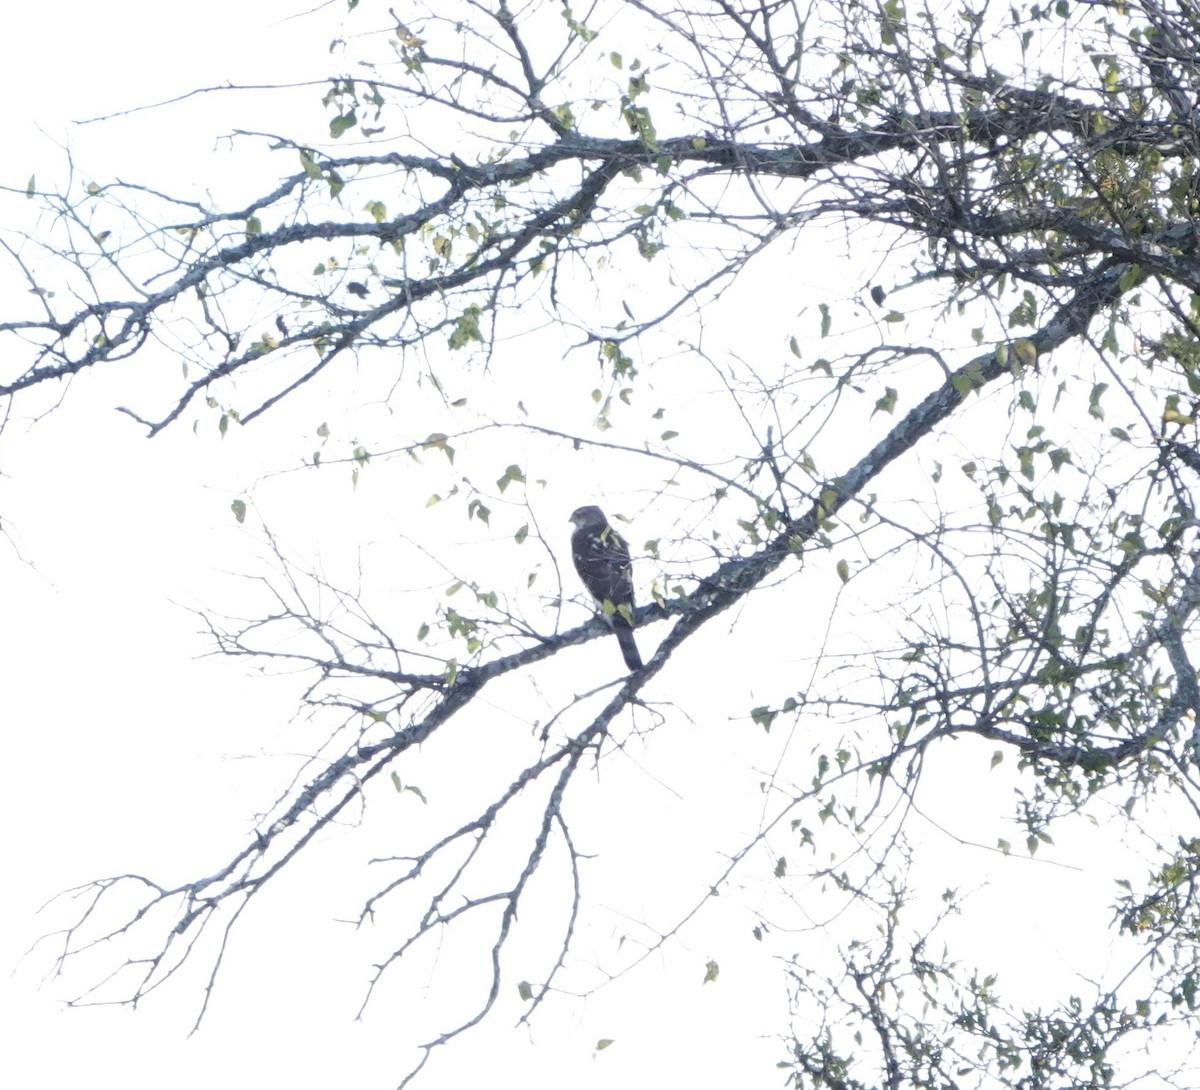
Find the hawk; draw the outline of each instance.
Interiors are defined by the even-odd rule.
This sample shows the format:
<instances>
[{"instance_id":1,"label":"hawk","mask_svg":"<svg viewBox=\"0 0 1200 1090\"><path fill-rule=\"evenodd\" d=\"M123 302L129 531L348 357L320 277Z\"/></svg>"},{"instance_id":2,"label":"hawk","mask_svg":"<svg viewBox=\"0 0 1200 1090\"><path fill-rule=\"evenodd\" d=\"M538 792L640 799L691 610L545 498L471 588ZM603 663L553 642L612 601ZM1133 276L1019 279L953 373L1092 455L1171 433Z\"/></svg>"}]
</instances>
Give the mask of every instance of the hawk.
<instances>
[{"instance_id":1,"label":"hawk","mask_svg":"<svg viewBox=\"0 0 1200 1090\"><path fill-rule=\"evenodd\" d=\"M584 506L575 510L569 518L575 527L571 540L573 562L583 584L602 608L605 618L617 637L625 663L630 671L642 670L643 664L633 635L632 612L634 605L631 558L628 544L609 523L603 511L598 506Z\"/></svg>"}]
</instances>

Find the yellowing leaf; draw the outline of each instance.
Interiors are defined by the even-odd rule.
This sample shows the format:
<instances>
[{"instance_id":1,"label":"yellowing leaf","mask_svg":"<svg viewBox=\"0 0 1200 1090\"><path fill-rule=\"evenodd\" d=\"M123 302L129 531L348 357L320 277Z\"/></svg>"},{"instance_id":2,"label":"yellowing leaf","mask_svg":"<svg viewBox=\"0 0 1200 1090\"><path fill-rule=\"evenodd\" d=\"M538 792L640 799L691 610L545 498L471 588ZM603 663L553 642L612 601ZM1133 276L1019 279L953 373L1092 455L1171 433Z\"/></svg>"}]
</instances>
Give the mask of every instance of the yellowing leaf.
<instances>
[{"instance_id":1,"label":"yellowing leaf","mask_svg":"<svg viewBox=\"0 0 1200 1090\"><path fill-rule=\"evenodd\" d=\"M314 179L319 179L322 173L321 168L315 163L310 152L303 148L300 152L300 159L302 168L308 177Z\"/></svg>"},{"instance_id":2,"label":"yellowing leaf","mask_svg":"<svg viewBox=\"0 0 1200 1090\"><path fill-rule=\"evenodd\" d=\"M1032 368L1036 365L1038 356L1036 346L1029 339L1021 338L1013 343L1013 351L1022 368Z\"/></svg>"}]
</instances>

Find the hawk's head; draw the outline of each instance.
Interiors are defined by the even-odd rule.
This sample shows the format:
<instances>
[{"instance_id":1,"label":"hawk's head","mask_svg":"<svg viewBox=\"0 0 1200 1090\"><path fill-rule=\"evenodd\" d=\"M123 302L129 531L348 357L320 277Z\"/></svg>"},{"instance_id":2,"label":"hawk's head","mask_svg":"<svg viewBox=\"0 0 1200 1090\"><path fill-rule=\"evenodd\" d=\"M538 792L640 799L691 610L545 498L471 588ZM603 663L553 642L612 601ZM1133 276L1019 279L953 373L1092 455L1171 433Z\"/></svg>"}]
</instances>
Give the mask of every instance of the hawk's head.
<instances>
[{"instance_id":1,"label":"hawk's head","mask_svg":"<svg viewBox=\"0 0 1200 1090\"><path fill-rule=\"evenodd\" d=\"M571 515L569 519L577 528L595 527L600 528L606 527L609 521L600 507L593 505L578 507Z\"/></svg>"}]
</instances>

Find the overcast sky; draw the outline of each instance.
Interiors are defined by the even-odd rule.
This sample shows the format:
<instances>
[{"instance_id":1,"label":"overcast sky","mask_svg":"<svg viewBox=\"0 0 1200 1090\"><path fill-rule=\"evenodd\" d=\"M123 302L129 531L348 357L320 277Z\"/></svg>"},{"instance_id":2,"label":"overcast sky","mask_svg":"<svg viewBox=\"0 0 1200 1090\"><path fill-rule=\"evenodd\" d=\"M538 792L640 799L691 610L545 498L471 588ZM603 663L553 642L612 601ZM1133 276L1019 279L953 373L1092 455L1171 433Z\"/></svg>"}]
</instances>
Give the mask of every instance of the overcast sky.
<instances>
[{"instance_id":1,"label":"overcast sky","mask_svg":"<svg viewBox=\"0 0 1200 1090\"><path fill-rule=\"evenodd\" d=\"M53 894L98 876L134 871L177 882L219 865L291 772L294 679L247 676L245 664L214 659L193 609L238 604L239 574L260 572L265 552L256 519L237 527L228 509L276 454L266 438L171 431L151 442L112 406L101 381L75 382L64 405L40 420L12 419L0 444L0 572L5 602L0 648L7 776L1 804L6 895L0 903L0 965L5 966L2 1060L12 1084L34 1089L119 1084L129 1090L273 1084L308 1090L335 1085L387 1087L408 1067L411 1023L430 1013L410 1005L428 983L433 1012L476 979L456 949L406 971L405 989L385 994L356 1022L371 959L387 954L387 936L341 923L360 907L366 858L387 852L389 826L426 820L413 798L372 797L371 835L335 834L249 915L235 937L205 1025L189 1038L200 995L196 978L178 981L138 1009L64 1010L74 980L41 982L54 940L22 955L58 916L33 914ZM165 114L151 141L142 121L73 127L70 122L153 102L224 81L266 83L322 74L342 6L301 21L287 4L213 1L199 15L147 0L67 3L15 7L0 43L0 87L10 108L2 184L21 189L32 173L47 188L65 167L64 140L82 176L172 180L209 161L217 172L237 169L228 149L190 131L186 120L221 115L211 130L259 125L252 102L230 122L223 97ZM585 1001L546 1004L531 1033L497 1018L437 1055L423 1085L464 1085L468 1077L538 1087L681 1084L775 1086L786 1017L785 982L777 958L818 939L802 936L759 945L744 906L731 897L645 966ZM753 829L755 777L728 774L730 766L770 768L788 739L733 736L728 721L684 724L596 776L596 822L605 824L610 853L595 864L596 887L612 881L611 914L585 940L603 952L648 922L664 926L679 906L654 903L664 871L703 877ZM383 549L404 531L388 469L372 467L354 491L339 477L260 485L261 502L297 556L338 569L363 548ZM1038 888L1108 911L1104 879L1033 860L1027 867ZM1083 929L1050 942L1028 933L1006 961L1059 968L1087 955ZM447 781L469 793L472 769L458 758L430 756L412 770L436 810ZM991 800L974 787L938 800L947 815L1008 807L1012 785L997 776ZM998 932L1031 916L1028 896L1011 888L987 893ZM928 890L984 881L947 840L943 874L929 875ZM562 499L597 487L590 465L559 483ZM635 790L651 800L628 822L625 802ZM829 572L810 589L814 601L833 593ZM717 984L700 983L710 957L722 965ZM1082 825L1063 831L1085 847L1091 833ZM1032 995L1038 976L1013 974ZM305 523L312 509L321 510L321 532ZM303 408L279 427L304 427ZM993 824L981 822L978 836L991 844ZM594 645L593 663L616 649ZM597 1055L599 1038L617 1042Z\"/></svg>"},{"instance_id":2,"label":"overcast sky","mask_svg":"<svg viewBox=\"0 0 1200 1090\"><path fill-rule=\"evenodd\" d=\"M33 914L53 894L92 878L131 870L176 880L202 873L248 834L254 813L278 791L287 761L262 753L290 753L286 727L295 705L295 684L245 677L244 665L199 657L211 650L191 609L236 596L234 573L251 570L262 545L231 519L228 502L254 480L254 440L223 443L182 429L149 442L97 384L76 382L63 408L35 423L18 416L4 434L0 484L7 540L0 540L6 618L0 634L9 787L3 793L5 898L0 909L0 964L6 966L3 1015L6 1082L31 1088L118 1084L131 1090L223 1085L390 1086L411 1061L406 1011L384 1001L356 1023L371 958L387 948L334 921L356 913L360 899L342 893L363 888L361 845L344 858L335 839L292 879L294 896L267 910L236 939L207 1023L189 1039L200 993L195 979L138 1009L66 1010L60 1002L78 981L41 983L53 941L22 957L54 917ZM200 19L160 3L123 1L100 6L69 1L51 8L23 4L8 13L0 47L0 86L11 104L3 183L20 189L33 173L46 188L65 183L65 143L81 176L179 181L176 159L228 169L228 151L181 129L180 110L150 130L140 122L77 127L70 122L159 101L201 85L288 80L297 74L295 51L306 50L322 75L333 18L276 23L294 10L283 3L210 3ZM439 1056L427 1079L446 1086L508 1070L524 1086L595 1086L696 1077L771 1085L784 1013L784 983L776 967L741 925L726 954L720 986L700 986L709 945L676 947L662 959L677 972L649 968L641 985L604 991L587 1003L548 1005L532 1033L493 1022ZM382 532L387 494L367 480L354 494L343 480L325 491L351 539ZM635 999L643 993L664 1017L647 1020ZM255 124L241 113L224 127ZM618 1043L595 1055L601 1037Z\"/></svg>"}]
</instances>

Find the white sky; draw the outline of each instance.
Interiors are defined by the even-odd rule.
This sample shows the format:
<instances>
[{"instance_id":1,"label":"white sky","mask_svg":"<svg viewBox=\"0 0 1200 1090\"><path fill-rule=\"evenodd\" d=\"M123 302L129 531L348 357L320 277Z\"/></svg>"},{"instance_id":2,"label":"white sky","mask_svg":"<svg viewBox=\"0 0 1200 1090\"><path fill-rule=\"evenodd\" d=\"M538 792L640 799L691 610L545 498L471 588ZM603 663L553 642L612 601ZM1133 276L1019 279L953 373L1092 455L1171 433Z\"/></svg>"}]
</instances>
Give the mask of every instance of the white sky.
<instances>
[{"instance_id":1,"label":"white sky","mask_svg":"<svg viewBox=\"0 0 1200 1090\"><path fill-rule=\"evenodd\" d=\"M266 909L236 940L211 1013L199 1035L187 1037L200 993L186 986L134 1013L121 1009L65 1010L59 1001L70 987L37 989L46 958L22 955L46 927L32 913L54 893L94 877L131 870L178 879L214 866L280 784L280 761L237 758L265 750L289 752L285 726L294 706L294 685L245 679L242 664L197 658L210 649L188 609L235 585L222 573L245 571L261 546L229 516L229 500L254 478L245 449L180 429L151 443L86 382L76 383L65 407L35 425L9 427L3 447L3 516L13 542L0 542L6 620L0 635L10 786L3 794L5 896L0 912L0 964L15 971L4 979L0 1078L33 1090L84 1085L187 1089L211 1085L388 1086L406 1071L409 1013L384 1000L355 1023L370 962L388 943L367 945L334 919L353 915L360 900L340 891L362 887L361 846L346 860L334 838L292 882L293 898ZM290 13L290 5L212 2L200 18L160 3L85 4L71 0L54 8L23 4L6 13L0 48L0 87L13 109L3 183L22 186L31 173L47 186L62 176L63 156L37 129L67 143L83 176L157 177L174 155L222 155L175 128L178 112L149 148L135 125L68 127L68 121L167 98L201 84L287 80L289 51L307 47L323 74L325 33L302 20L277 25L272 12ZM782 1028L783 981L744 923L722 945L676 948L665 957L681 970L669 978L653 967L631 988L612 988L586 1003L547 1004L533 1034L512 1031L512 1017L497 1018L436 1057L425 1084L457 1085L507 1069L524 1086L595 1086L696 1077L773 1085L774 1042L756 1043ZM365 479L356 498L340 480L342 515L376 520L385 497ZM722 962L720 986L699 986L709 956ZM385 797L378 805L412 813L415 802ZM647 1020L640 994L666 1015ZM611 1050L593 1054L601 1037L617 1040ZM438 785L421 781L435 806ZM673 829L661 847L678 852Z\"/></svg>"},{"instance_id":2,"label":"white sky","mask_svg":"<svg viewBox=\"0 0 1200 1090\"><path fill-rule=\"evenodd\" d=\"M450 943L437 965L419 960L355 1023L370 962L388 951L387 936L333 922L354 915L366 887L363 860L387 852L395 829L436 817L472 784L461 754L422 753L409 774L430 796L430 812L376 784L368 830L332 836L256 907L237 932L207 1022L189 1039L198 985L170 987L139 1009L63 1010L68 985L37 988L46 958L23 953L45 928L33 911L62 888L128 870L180 881L221 863L291 771L293 682L247 677L242 663L213 660L190 607L238 603L236 573L253 572L263 550L254 526L234 526L229 507L274 455L268 435L305 435L319 409L310 403L263 424L266 435L194 436L186 425L149 443L129 419L115 413L101 381L76 382L64 407L34 425L14 420L0 443L0 513L11 539L0 541L5 622L0 631L7 775L0 808L6 893L0 905L0 966L15 968L4 984L0 1078L31 1090L87 1085L186 1090L211 1084L389 1087L407 1070L412 1025L448 1009L454 988L469 986L474 966ZM273 82L324 69L329 32L304 20L276 23L289 4L212 1L199 14L148 0L96 5L69 0L59 5L19 5L6 14L0 49L0 90L11 109L2 184L50 183L63 157L34 127L68 140L83 176L155 177L228 155L180 126L179 111L147 147L144 126L122 123L68 130L66 121L155 101L220 81ZM526 1086L779 1085L777 1035L785 1029L784 981L775 958L819 940L815 935L756 945L744 905L730 897L650 965L586 1000L546 1003L531 1033L511 1030L515 1003L431 1060L420 1085L465 1085L468 1077ZM670 725L598 775L590 833L605 848L590 877L612 908L609 929L595 923L584 948L611 954L618 936L639 933L637 915L661 926L716 870L718 852L735 850L757 816L755 767L768 769L787 740L720 719ZM354 492L338 477L264 486L261 501L289 550L339 569L361 544L378 556L403 531L405 513L392 502L398 471L371 466ZM1019 981L1019 958L1056 969L1088 954L1082 930L1066 937L1022 936L1005 962ZM1102 922L1110 893L1102 878L1068 873L1038 861L1026 865L1040 888L1095 905ZM1005 811L1011 786L997 776L994 799L982 806L978 782L940 800L947 814ZM1030 915L1025 891L989 891L998 932ZM977 873L947 841L942 874L928 876L929 895ZM577 464L554 501L568 507L572 488L597 488L595 466ZM815 602L834 593L830 573L815 571L806 591ZM465 746L475 762L502 738L470 737ZM609 667L616 649L595 643L584 661ZM746 685L736 698L746 709L769 698ZM717 984L700 984L709 957L722 965ZM662 875L678 870L680 889L664 889ZM322 533L305 526L311 510L321 511ZM994 824L981 820L979 838L994 843ZM1094 833L1081 825L1073 833L1084 850ZM496 731L525 729L498 713ZM336 27L340 5L315 23ZM429 1006L415 1005L431 980ZM617 1043L595 1055L600 1037Z\"/></svg>"}]
</instances>

